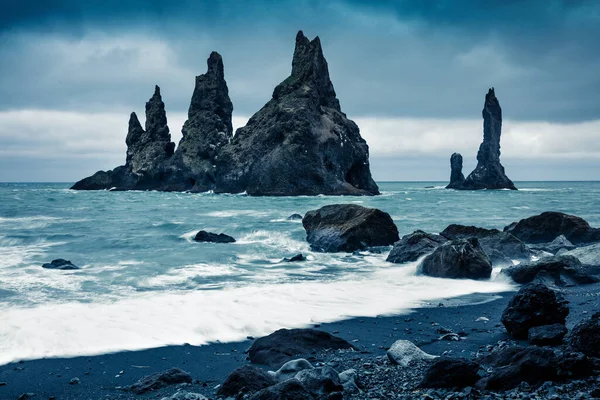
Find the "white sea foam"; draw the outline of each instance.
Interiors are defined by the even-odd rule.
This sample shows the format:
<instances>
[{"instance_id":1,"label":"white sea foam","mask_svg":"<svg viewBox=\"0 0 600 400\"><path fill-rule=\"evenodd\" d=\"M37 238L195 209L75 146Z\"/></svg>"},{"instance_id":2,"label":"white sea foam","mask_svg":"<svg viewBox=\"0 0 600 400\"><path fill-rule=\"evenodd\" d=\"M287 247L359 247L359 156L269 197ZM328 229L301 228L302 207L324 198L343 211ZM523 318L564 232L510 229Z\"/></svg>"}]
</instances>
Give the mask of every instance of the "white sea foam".
<instances>
[{"instance_id":1,"label":"white sea foam","mask_svg":"<svg viewBox=\"0 0 600 400\"><path fill-rule=\"evenodd\" d=\"M415 275L416 263L407 265L383 268L361 279L353 279L280 284L256 284L220 290L178 292L142 293L114 302L85 304L79 303L46 304L32 308L12 307L0 311L0 364L23 359L63 356L90 355L123 350L134 350L173 344L189 343L197 345L219 340L223 342L240 340L249 335L261 336L283 327L301 327L320 322L328 322L354 316L371 316L400 313L428 301L478 292L491 293L513 289L507 282L497 281L486 282L478 281L439 279Z\"/></svg>"}]
</instances>

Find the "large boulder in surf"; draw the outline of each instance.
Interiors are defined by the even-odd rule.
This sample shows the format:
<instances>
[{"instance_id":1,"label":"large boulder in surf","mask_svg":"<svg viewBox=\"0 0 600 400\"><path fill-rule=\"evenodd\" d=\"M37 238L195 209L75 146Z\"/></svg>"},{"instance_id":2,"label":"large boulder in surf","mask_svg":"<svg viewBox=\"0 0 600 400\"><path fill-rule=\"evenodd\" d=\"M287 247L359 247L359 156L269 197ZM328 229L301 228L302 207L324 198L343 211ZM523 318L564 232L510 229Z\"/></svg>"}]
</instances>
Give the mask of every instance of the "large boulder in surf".
<instances>
[{"instance_id":1,"label":"large boulder in surf","mask_svg":"<svg viewBox=\"0 0 600 400\"><path fill-rule=\"evenodd\" d=\"M378 195L379 190L370 173L368 146L360 134L358 126L346 117L342 111L329 75L328 66L318 37L311 41L301 31L297 34L291 75L275 88L272 99L250 119L245 127L238 129L230 144L223 149L217 161L217 192L246 192L250 195L268 195L272 196L329 194L334 195Z\"/></svg>"},{"instance_id":2,"label":"large boulder in surf","mask_svg":"<svg viewBox=\"0 0 600 400\"><path fill-rule=\"evenodd\" d=\"M228 235L222 233L218 234L201 230L195 235L194 240L198 242L224 243L233 243L237 241L234 238Z\"/></svg>"},{"instance_id":3,"label":"large boulder in surf","mask_svg":"<svg viewBox=\"0 0 600 400\"><path fill-rule=\"evenodd\" d=\"M548 325L559 323L564 325L566 318L569 313L568 301L560 294L542 284L528 284L520 289L509 302L502 314L501 320L507 331L510 335L517 339L527 339L529 330L533 327Z\"/></svg>"},{"instance_id":4,"label":"large boulder in surf","mask_svg":"<svg viewBox=\"0 0 600 400\"><path fill-rule=\"evenodd\" d=\"M459 153L452 153L450 160L451 168L451 172L450 183L445 187L449 189L458 188L464 183L465 178L462 172L463 164L463 156Z\"/></svg>"},{"instance_id":5,"label":"large boulder in surf","mask_svg":"<svg viewBox=\"0 0 600 400\"><path fill-rule=\"evenodd\" d=\"M583 284L588 284L598 282L598 278L588 274L586 269L576 257L569 255L560 255L558 256L544 257L534 262L522 263L502 270L502 273L512 278L516 283L523 284L534 282L539 283L543 283L547 285L568 286Z\"/></svg>"},{"instance_id":6,"label":"large boulder in surf","mask_svg":"<svg viewBox=\"0 0 600 400\"><path fill-rule=\"evenodd\" d=\"M526 244L508 232L503 232L496 229L489 229L455 224L451 224L439 234L451 240L458 239L477 238L480 244L494 265L499 264L512 264L511 260L529 260L531 256L531 252Z\"/></svg>"},{"instance_id":7,"label":"large boulder in surf","mask_svg":"<svg viewBox=\"0 0 600 400\"><path fill-rule=\"evenodd\" d=\"M498 100L495 94L494 88L490 88L486 96L482 114L484 121L484 136L477 155L478 165L461 184L455 183L451 188L463 190L498 189L509 189L516 190L516 188L511 180L506 176L504 168L500 162L500 143L502 123L502 111Z\"/></svg>"},{"instance_id":8,"label":"large boulder in surf","mask_svg":"<svg viewBox=\"0 0 600 400\"><path fill-rule=\"evenodd\" d=\"M233 105L228 94L228 87L225 80L223 59L219 53L212 52L207 61L207 72L196 77L195 86L188 111L188 117L182 128L182 136L174 156L171 167L170 190L205 191L215 189L216 163L221 149L228 144L233 135L232 120Z\"/></svg>"},{"instance_id":9,"label":"large boulder in surf","mask_svg":"<svg viewBox=\"0 0 600 400\"><path fill-rule=\"evenodd\" d=\"M71 261L59 258L59 259L52 260L50 263L44 263L41 267L47 269L66 270L74 270L79 269L79 267L71 263Z\"/></svg>"},{"instance_id":10,"label":"large boulder in surf","mask_svg":"<svg viewBox=\"0 0 600 400\"><path fill-rule=\"evenodd\" d=\"M364 207L352 204L338 204L325 206L316 210L308 211L303 218L302 222L307 234L307 240L314 251L329 252L351 252L377 246L389 246L399 240L398 230L389 214L377 209Z\"/></svg>"},{"instance_id":11,"label":"large boulder in surf","mask_svg":"<svg viewBox=\"0 0 600 400\"><path fill-rule=\"evenodd\" d=\"M101 171L74 184L72 189L83 190L115 189L119 190L146 189L159 189L165 179L165 169L168 162L174 153L175 144L171 141L164 104L161 97L160 88L156 85L154 94L146 104L146 117L145 130L141 125L135 112L130 114L128 133L126 137L127 148L125 165L118 167L111 171Z\"/></svg>"},{"instance_id":12,"label":"large boulder in surf","mask_svg":"<svg viewBox=\"0 0 600 400\"><path fill-rule=\"evenodd\" d=\"M312 329L281 329L269 335L258 339L257 339L248 350L248 354L251 362L255 364L260 364L278 367L290 360L293 356L305 354L309 354L314 351L329 349L335 350L340 349L350 349L354 347L343 339L334 336L326 332Z\"/></svg>"},{"instance_id":13,"label":"large boulder in surf","mask_svg":"<svg viewBox=\"0 0 600 400\"><path fill-rule=\"evenodd\" d=\"M470 238L468 239L457 239L444 244L440 246L430 255L424 258L420 266L421 272L425 275L442 278L463 279L488 279L491 277L492 265L490 260L480 245L477 238Z\"/></svg>"},{"instance_id":14,"label":"large boulder in surf","mask_svg":"<svg viewBox=\"0 0 600 400\"><path fill-rule=\"evenodd\" d=\"M402 263L416 261L423 256L429 254L442 244L448 240L441 235L432 234L419 230L418 230L410 234L403 236L399 241L395 243L386 260L386 261L394 263Z\"/></svg>"},{"instance_id":15,"label":"large boulder in surf","mask_svg":"<svg viewBox=\"0 0 600 400\"><path fill-rule=\"evenodd\" d=\"M523 219L515 224L509 225L503 229L525 242L535 244L551 242L559 236L562 235L573 244L580 245L596 242L600 242L600 229L591 227L587 221L579 217L559 212L543 212L545 213Z\"/></svg>"}]
</instances>

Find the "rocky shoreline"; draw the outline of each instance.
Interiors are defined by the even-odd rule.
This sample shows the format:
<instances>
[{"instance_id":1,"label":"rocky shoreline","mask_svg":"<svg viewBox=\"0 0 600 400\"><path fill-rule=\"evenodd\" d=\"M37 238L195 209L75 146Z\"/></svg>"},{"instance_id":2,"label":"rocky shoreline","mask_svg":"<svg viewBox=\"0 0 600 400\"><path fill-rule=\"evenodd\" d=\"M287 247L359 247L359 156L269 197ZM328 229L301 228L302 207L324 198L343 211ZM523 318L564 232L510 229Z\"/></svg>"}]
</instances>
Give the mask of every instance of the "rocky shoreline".
<instances>
[{"instance_id":1,"label":"rocky shoreline","mask_svg":"<svg viewBox=\"0 0 600 400\"><path fill-rule=\"evenodd\" d=\"M394 245L387 260L399 263L417 259L420 263L420 273L447 279L489 279L494 267L502 266L502 275L524 285L515 293L481 296L471 295L460 305L460 299L444 299L406 315L360 318L299 329L281 329L267 336L238 343L219 343L197 347L187 345L98 356L27 361L0 367L0 394L3 398L112 399L157 398L163 400L220 398L257 400L284 399L467 399L474 398L497 399L527 398L532 399L597 398L600 373L600 231L579 217L557 212L547 212L509 224L502 231L452 224L438 235L418 231L400 238L390 215L382 211L349 204L327 206L306 213L302 221L313 251L328 252L380 251L382 246ZM220 237L201 231L201 240L215 241ZM524 260L519 265L510 261L515 258Z\"/></svg>"}]
</instances>

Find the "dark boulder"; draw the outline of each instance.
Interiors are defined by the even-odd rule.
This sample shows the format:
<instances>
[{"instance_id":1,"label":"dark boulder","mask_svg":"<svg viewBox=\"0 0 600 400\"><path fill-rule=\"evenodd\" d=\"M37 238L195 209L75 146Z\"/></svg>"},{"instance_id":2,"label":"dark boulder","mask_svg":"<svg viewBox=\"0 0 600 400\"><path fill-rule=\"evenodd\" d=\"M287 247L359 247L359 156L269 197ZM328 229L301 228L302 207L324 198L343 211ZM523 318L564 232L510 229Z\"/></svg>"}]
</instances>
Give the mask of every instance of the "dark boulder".
<instances>
[{"instance_id":1,"label":"dark boulder","mask_svg":"<svg viewBox=\"0 0 600 400\"><path fill-rule=\"evenodd\" d=\"M232 243L236 241L233 237L221 233L217 234L201 230L203 231L198 232L194 238L195 241L200 242L226 243Z\"/></svg>"},{"instance_id":2,"label":"dark boulder","mask_svg":"<svg viewBox=\"0 0 600 400\"><path fill-rule=\"evenodd\" d=\"M568 303L561 294L554 291L542 284L529 284L520 289L509 302L506 308L503 312L501 320L507 331L510 335L517 339L527 339L529 330L534 327L559 323L564 325L566 318L569 313Z\"/></svg>"},{"instance_id":3,"label":"dark boulder","mask_svg":"<svg viewBox=\"0 0 600 400\"><path fill-rule=\"evenodd\" d=\"M490 390L507 390L518 386L522 381L531 384L554 380L558 376L557 360L553 351L535 346L531 346L524 348L506 348L495 353L496 359L494 364L496 367L487 379L485 387Z\"/></svg>"},{"instance_id":4,"label":"dark boulder","mask_svg":"<svg viewBox=\"0 0 600 400\"><path fill-rule=\"evenodd\" d=\"M250 361L255 364L260 364L278 367L296 355L310 354L312 352L327 349L349 349L354 347L351 344L340 338L333 336L327 332L311 329L281 329L271 334L258 339L253 343L248 352Z\"/></svg>"},{"instance_id":5,"label":"dark boulder","mask_svg":"<svg viewBox=\"0 0 600 400\"><path fill-rule=\"evenodd\" d=\"M284 262L298 262L305 261L306 259L306 258L302 253L295 255L290 258L285 258L281 261Z\"/></svg>"},{"instance_id":6,"label":"dark boulder","mask_svg":"<svg viewBox=\"0 0 600 400\"><path fill-rule=\"evenodd\" d=\"M430 234L420 230L418 230L410 234L403 236L398 242L394 243L394 246L388 256L386 261L394 263L402 263L419 260L419 258L432 252L439 246L448 240L440 235Z\"/></svg>"},{"instance_id":7,"label":"dark boulder","mask_svg":"<svg viewBox=\"0 0 600 400\"><path fill-rule=\"evenodd\" d=\"M249 400L309 400L314 398L308 390L296 379L290 379L285 381L261 390L250 397Z\"/></svg>"},{"instance_id":8,"label":"dark boulder","mask_svg":"<svg viewBox=\"0 0 600 400\"><path fill-rule=\"evenodd\" d=\"M476 238L468 239L457 239L439 246L435 251L423 260L420 267L423 274L435 277L459 279L489 279L492 271L492 264Z\"/></svg>"},{"instance_id":9,"label":"dark boulder","mask_svg":"<svg viewBox=\"0 0 600 400\"><path fill-rule=\"evenodd\" d=\"M219 388L217 392L217 395L222 397L235 396L239 393L253 393L276 384L275 378L263 370L257 367L245 365L236 369L230 374Z\"/></svg>"},{"instance_id":10,"label":"dark boulder","mask_svg":"<svg viewBox=\"0 0 600 400\"><path fill-rule=\"evenodd\" d=\"M44 263L41 267L47 269L68 270L75 270L80 268L73 264L69 261L64 259L56 259L52 261L50 262L52 263Z\"/></svg>"},{"instance_id":11,"label":"dark boulder","mask_svg":"<svg viewBox=\"0 0 600 400\"><path fill-rule=\"evenodd\" d=\"M544 251L552 254L556 254L560 251L567 251L572 250L577 247L571 243L564 235L559 235L561 236L556 237L552 242L539 244L530 246L531 249Z\"/></svg>"},{"instance_id":12,"label":"dark boulder","mask_svg":"<svg viewBox=\"0 0 600 400\"><path fill-rule=\"evenodd\" d=\"M558 375L562 378L574 378L590 376L594 374L594 366L592 360L584 354L580 352L575 352L567 350L556 351L555 353L558 360Z\"/></svg>"},{"instance_id":13,"label":"dark boulder","mask_svg":"<svg viewBox=\"0 0 600 400\"><path fill-rule=\"evenodd\" d=\"M480 367L478 363L462 358L439 358L433 362L426 372L420 384L421 387L428 388L462 388L474 385L480 378L478 372Z\"/></svg>"},{"instance_id":14,"label":"dark boulder","mask_svg":"<svg viewBox=\"0 0 600 400\"><path fill-rule=\"evenodd\" d=\"M568 332L567 327L563 324L558 323L556 324L539 326L530 328L528 332L528 339L531 344L541 346L547 346L560 345L564 337Z\"/></svg>"},{"instance_id":15,"label":"dark boulder","mask_svg":"<svg viewBox=\"0 0 600 400\"><path fill-rule=\"evenodd\" d=\"M144 377L134 384L125 388L125 390L133 392L137 394L141 394L160 389L170 385L185 383L192 383L192 377L187 373L178 368L169 368L171 369Z\"/></svg>"},{"instance_id":16,"label":"dark boulder","mask_svg":"<svg viewBox=\"0 0 600 400\"><path fill-rule=\"evenodd\" d=\"M398 230L389 214L374 208L367 208L352 204L338 204L325 206L319 209L307 212L302 222L307 234L307 240L314 251L329 252L351 252L377 246L388 246L399 240Z\"/></svg>"},{"instance_id":17,"label":"dark boulder","mask_svg":"<svg viewBox=\"0 0 600 400\"><path fill-rule=\"evenodd\" d=\"M461 154L457 153L452 153L450 160L451 168L451 172L450 183L445 188L452 189L459 188L464 182L465 178L462 172L463 164L463 158Z\"/></svg>"},{"instance_id":18,"label":"dark boulder","mask_svg":"<svg viewBox=\"0 0 600 400\"><path fill-rule=\"evenodd\" d=\"M566 286L595 283L600 280L592 275L587 274L585 268L577 258L569 255L561 255L542 258L534 262L520 264L502 270L502 273L510 277L517 283L522 284L533 282L542 283L547 285Z\"/></svg>"},{"instance_id":19,"label":"dark boulder","mask_svg":"<svg viewBox=\"0 0 600 400\"><path fill-rule=\"evenodd\" d=\"M275 88L272 98L264 107L251 117L246 126L237 130L230 144L224 148L217 161L217 192L237 193L246 191L250 195L286 196L327 194L332 195L379 195L378 188L370 174L368 145L361 136L357 125L346 117L342 111L329 75L328 66L318 37L311 41L301 31L297 33L291 75Z\"/></svg>"},{"instance_id":20,"label":"dark boulder","mask_svg":"<svg viewBox=\"0 0 600 400\"><path fill-rule=\"evenodd\" d=\"M552 242L558 237L562 235L574 245L581 245L596 242L600 242L600 229L591 227L585 220L579 217L559 212L545 212L541 214L523 219L516 223L516 225L509 225L503 229L509 232L526 243L536 244Z\"/></svg>"},{"instance_id":21,"label":"dark boulder","mask_svg":"<svg viewBox=\"0 0 600 400\"><path fill-rule=\"evenodd\" d=\"M509 189L516 190L516 188L511 180L506 176L504 168L500 162L500 143L502 123L502 111L497 98L496 99L494 88L491 88L486 95L482 114L484 121L483 127L484 135L477 156L478 163L475 169L462 183L453 185L452 188L463 190L498 189Z\"/></svg>"},{"instance_id":22,"label":"dark boulder","mask_svg":"<svg viewBox=\"0 0 600 400\"><path fill-rule=\"evenodd\" d=\"M305 388L314 396L318 398L323 398L335 392L343 392L344 388L341 383L338 373L333 368L326 366L323 367L310 369L304 369L296 374L295 378L300 381Z\"/></svg>"},{"instance_id":23,"label":"dark boulder","mask_svg":"<svg viewBox=\"0 0 600 400\"><path fill-rule=\"evenodd\" d=\"M493 265L500 264L508 264L512 265L512 260L530 260L531 252L527 245L517 238L509 233L500 231L496 229L488 229L471 226L452 224L439 234L451 240L458 239L477 238L481 246L492 262Z\"/></svg>"},{"instance_id":24,"label":"dark boulder","mask_svg":"<svg viewBox=\"0 0 600 400\"><path fill-rule=\"evenodd\" d=\"M573 328L567 340L570 347L574 350L585 354L590 357L600 357L600 312L596 313L589 319L582 321Z\"/></svg>"}]
</instances>

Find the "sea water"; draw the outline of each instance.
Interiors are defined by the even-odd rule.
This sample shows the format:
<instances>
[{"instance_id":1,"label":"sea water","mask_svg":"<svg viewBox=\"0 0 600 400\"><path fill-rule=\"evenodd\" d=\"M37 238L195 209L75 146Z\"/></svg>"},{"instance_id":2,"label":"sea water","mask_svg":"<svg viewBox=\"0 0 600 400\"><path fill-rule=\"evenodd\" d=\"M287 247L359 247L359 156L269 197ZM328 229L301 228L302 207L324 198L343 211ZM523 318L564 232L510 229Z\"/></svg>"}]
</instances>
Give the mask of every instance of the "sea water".
<instances>
[{"instance_id":1,"label":"sea water","mask_svg":"<svg viewBox=\"0 0 600 400\"><path fill-rule=\"evenodd\" d=\"M23 359L94 354L186 343L198 345L210 342L243 340L246 336L261 336L283 327L300 327L352 317L396 314L446 298L477 293L495 293L513 289L511 283L497 276L488 281L455 280L424 277L417 273L417 262L398 265L386 262L387 252L351 254L311 252L301 222L286 219L293 213L302 213L328 204L349 203L382 209L392 216L402 236L418 229L438 233L451 223L501 229L511 222L551 209L585 217L593 226L600 226L600 182L521 182L519 191L456 191L443 189L443 183L379 183L382 195L373 197L254 197L234 195L147 192L71 191L66 183L50 184L12 183L0 184L0 364ZM238 240L232 244L195 243L192 236L200 229L231 235ZM40 265L56 258L67 258L82 269L69 271L43 269ZM282 263L282 259L300 253L308 257L306 262Z\"/></svg>"}]
</instances>

